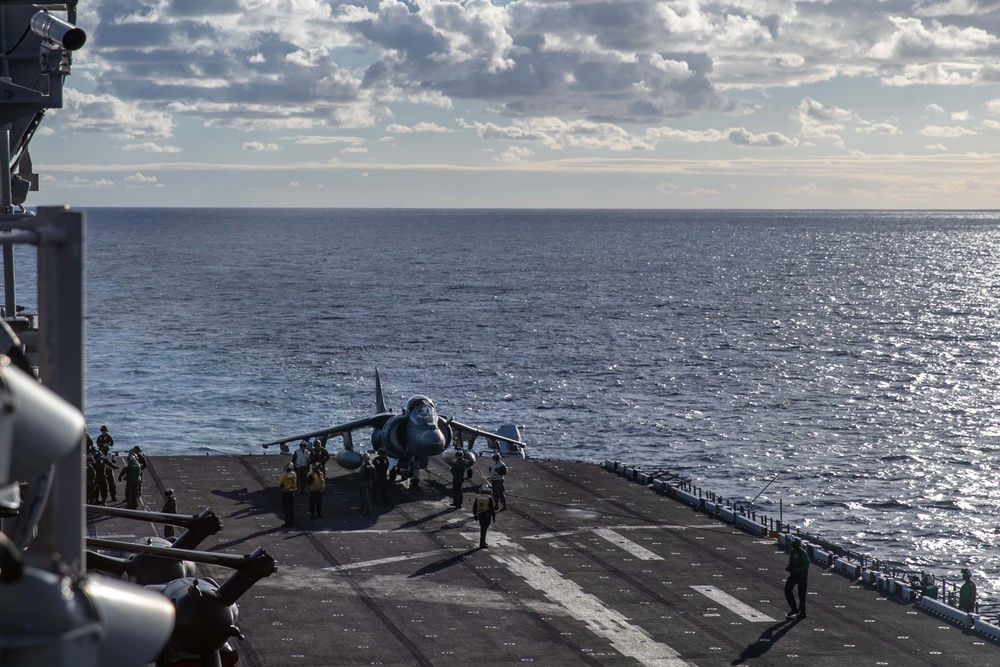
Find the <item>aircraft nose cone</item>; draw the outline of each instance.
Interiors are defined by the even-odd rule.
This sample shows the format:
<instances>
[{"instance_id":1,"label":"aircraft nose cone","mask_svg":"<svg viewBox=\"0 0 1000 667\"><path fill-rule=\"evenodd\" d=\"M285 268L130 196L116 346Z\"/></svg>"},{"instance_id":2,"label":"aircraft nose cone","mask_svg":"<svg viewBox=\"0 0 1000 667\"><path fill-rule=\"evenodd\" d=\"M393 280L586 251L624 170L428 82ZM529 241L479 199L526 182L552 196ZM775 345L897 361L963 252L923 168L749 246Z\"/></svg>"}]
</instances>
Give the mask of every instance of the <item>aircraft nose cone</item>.
<instances>
[{"instance_id":1,"label":"aircraft nose cone","mask_svg":"<svg viewBox=\"0 0 1000 667\"><path fill-rule=\"evenodd\" d=\"M411 444L417 454L425 456L431 456L441 453L445 447L445 442L444 435L438 428L429 428L425 429L421 429L416 438Z\"/></svg>"}]
</instances>

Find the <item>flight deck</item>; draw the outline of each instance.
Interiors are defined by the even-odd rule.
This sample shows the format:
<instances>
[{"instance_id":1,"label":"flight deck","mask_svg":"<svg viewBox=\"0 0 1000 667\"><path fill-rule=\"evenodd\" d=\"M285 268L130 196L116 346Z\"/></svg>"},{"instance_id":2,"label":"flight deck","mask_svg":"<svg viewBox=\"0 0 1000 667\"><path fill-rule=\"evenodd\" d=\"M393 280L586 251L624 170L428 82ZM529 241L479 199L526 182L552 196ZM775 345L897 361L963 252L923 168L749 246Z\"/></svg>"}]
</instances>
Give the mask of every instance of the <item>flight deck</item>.
<instances>
[{"instance_id":1,"label":"flight deck","mask_svg":"<svg viewBox=\"0 0 1000 667\"><path fill-rule=\"evenodd\" d=\"M500 512L487 537L488 549L478 549L479 528L469 509L487 464L475 469L461 510L451 507L450 474L433 463L419 490L391 487L389 505L375 501L372 516L360 516L358 481L339 470L329 477L322 518L309 518L306 495L296 497L296 525L284 528L277 480L286 456L162 457L151 459L141 495L147 510L160 510L166 488L174 488L181 514L196 514L208 506L221 518L224 529L201 544L200 549L243 556L262 546L277 562L277 572L257 582L239 601L239 626L245 638L232 641L241 665L274 667L342 665L644 665L709 667L719 665L940 666L1000 664L1000 648L991 640L927 612L924 608L814 562L809 571L808 617L788 620L783 591L788 553L775 538L752 534L594 464L543 460L508 460L507 511ZM160 525L89 514L87 536L129 541L163 533ZM198 565L199 576L227 577L225 567Z\"/></svg>"}]
</instances>

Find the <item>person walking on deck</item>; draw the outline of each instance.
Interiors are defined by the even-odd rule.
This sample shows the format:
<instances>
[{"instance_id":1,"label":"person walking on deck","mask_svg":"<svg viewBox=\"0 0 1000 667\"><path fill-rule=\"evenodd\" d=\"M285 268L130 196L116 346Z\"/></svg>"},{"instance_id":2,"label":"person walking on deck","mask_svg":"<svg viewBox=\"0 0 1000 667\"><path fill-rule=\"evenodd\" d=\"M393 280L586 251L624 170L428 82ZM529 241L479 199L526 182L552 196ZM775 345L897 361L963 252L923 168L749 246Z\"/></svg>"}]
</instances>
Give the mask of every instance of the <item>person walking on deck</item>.
<instances>
[{"instance_id":1,"label":"person walking on deck","mask_svg":"<svg viewBox=\"0 0 1000 667\"><path fill-rule=\"evenodd\" d=\"M491 494L491 490L489 484L483 484L480 489L479 493L473 502L473 516L479 521L480 527L480 538L479 549L488 548L486 541L487 532L490 526L496 519L495 504Z\"/></svg>"},{"instance_id":2,"label":"person walking on deck","mask_svg":"<svg viewBox=\"0 0 1000 667\"><path fill-rule=\"evenodd\" d=\"M281 500L285 523L284 527L291 527L294 523L294 512L295 494L298 488L296 475L293 464L290 462L286 464L284 471L279 478L279 485L282 495Z\"/></svg>"},{"instance_id":3,"label":"person walking on deck","mask_svg":"<svg viewBox=\"0 0 1000 667\"><path fill-rule=\"evenodd\" d=\"M790 610L786 617L792 618L806 619L806 601L809 561L809 557L798 538L792 538L791 544L792 548L789 555L789 564L785 567L789 574L785 584L784 591ZM798 604L792 592L797 586Z\"/></svg>"}]
</instances>

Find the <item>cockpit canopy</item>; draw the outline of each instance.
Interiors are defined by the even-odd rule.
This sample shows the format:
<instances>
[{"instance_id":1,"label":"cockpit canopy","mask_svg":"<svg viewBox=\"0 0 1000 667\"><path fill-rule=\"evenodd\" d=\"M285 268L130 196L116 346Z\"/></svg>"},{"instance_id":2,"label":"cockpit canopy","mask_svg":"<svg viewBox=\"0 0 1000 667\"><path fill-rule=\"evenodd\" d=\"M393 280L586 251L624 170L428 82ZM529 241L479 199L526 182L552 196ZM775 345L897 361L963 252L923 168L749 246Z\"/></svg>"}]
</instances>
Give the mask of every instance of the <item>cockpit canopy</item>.
<instances>
[{"instance_id":1,"label":"cockpit canopy","mask_svg":"<svg viewBox=\"0 0 1000 667\"><path fill-rule=\"evenodd\" d=\"M415 395L408 400L406 404L406 412L412 422L419 424L435 425L437 421L437 414L433 402L428 397L421 395Z\"/></svg>"}]
</instances>

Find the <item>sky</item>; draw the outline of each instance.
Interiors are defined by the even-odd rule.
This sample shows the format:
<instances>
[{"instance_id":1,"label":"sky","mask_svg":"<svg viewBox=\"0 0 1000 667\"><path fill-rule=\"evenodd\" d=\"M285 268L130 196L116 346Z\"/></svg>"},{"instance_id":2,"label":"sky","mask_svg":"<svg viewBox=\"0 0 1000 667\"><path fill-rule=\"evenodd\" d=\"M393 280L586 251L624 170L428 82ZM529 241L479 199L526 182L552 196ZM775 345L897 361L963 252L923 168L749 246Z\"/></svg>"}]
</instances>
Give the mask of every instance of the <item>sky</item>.
<instances>
[{"instance_id":1,"label":"sky","mask_svg":"<svg viewBox=\"0 0 1000 667\"><path fill-rule=\"evenodd\" d=\"M88 33L87 45L75 53L62 108L48 112L29 149L41 184L27 205L226 207L661 208L1000 208L1000 0L580 0L565 2L546 0L80 0L78 25Z\"/></svg>"}]
</instances>

